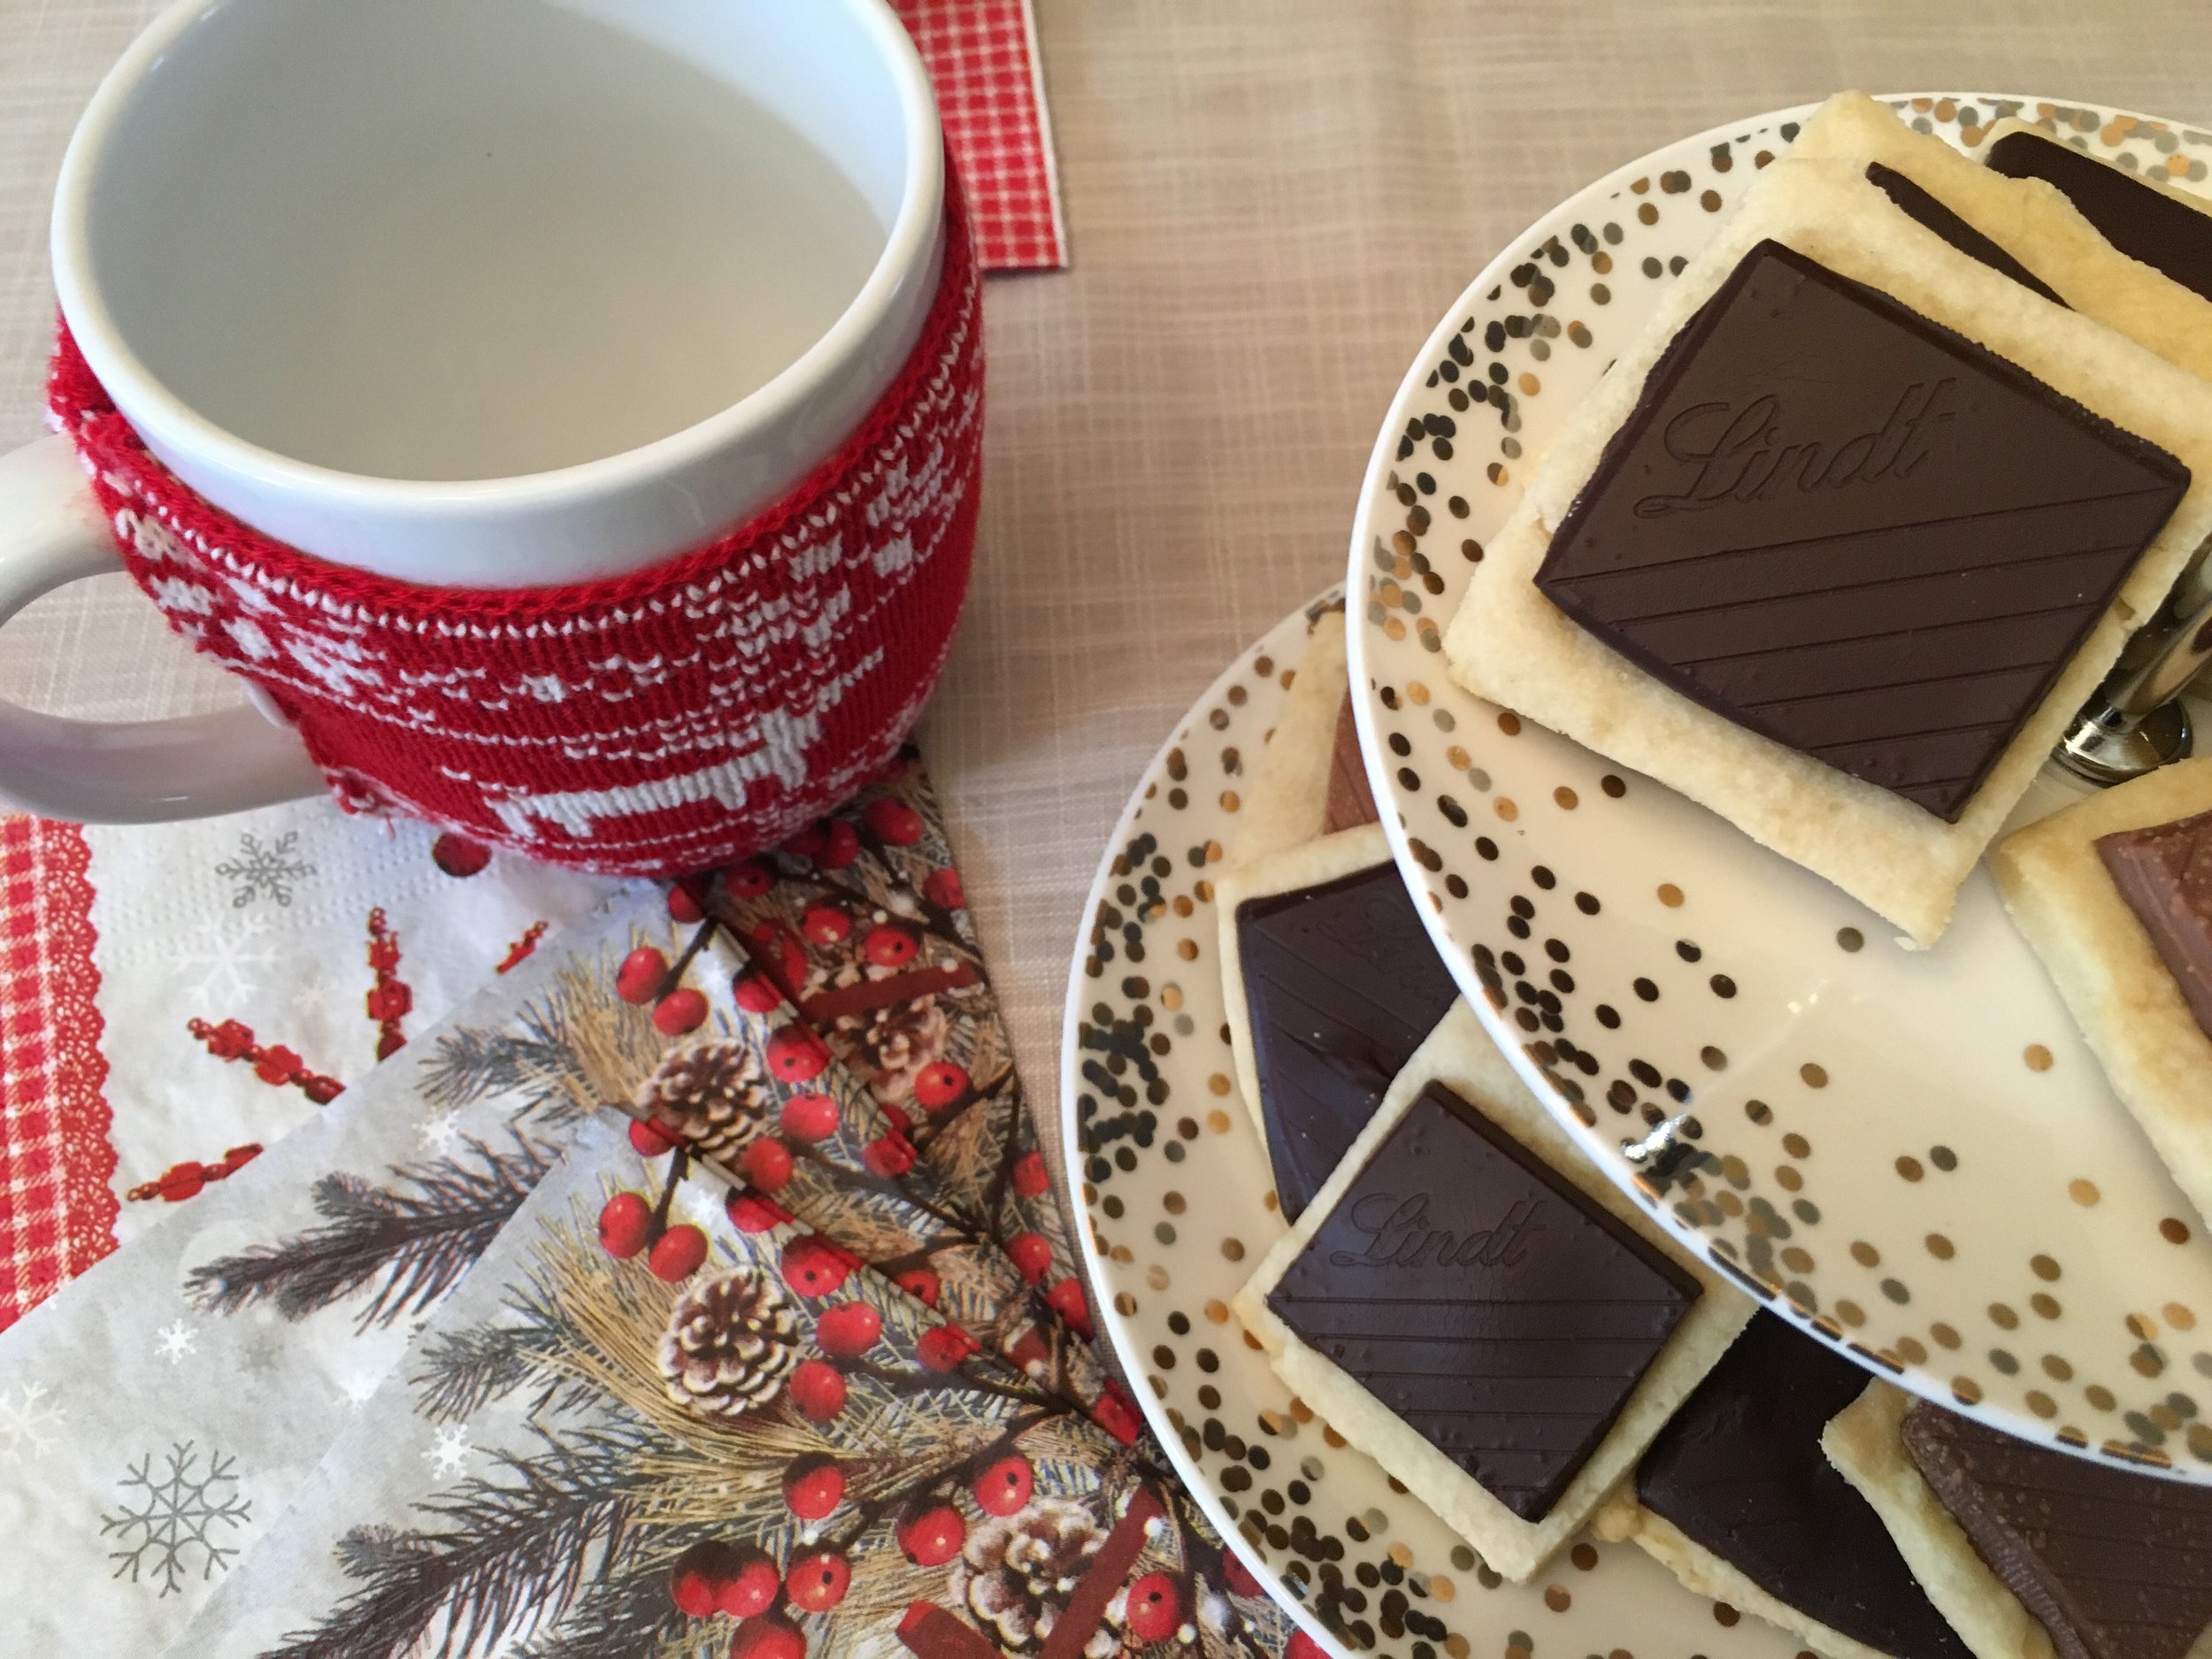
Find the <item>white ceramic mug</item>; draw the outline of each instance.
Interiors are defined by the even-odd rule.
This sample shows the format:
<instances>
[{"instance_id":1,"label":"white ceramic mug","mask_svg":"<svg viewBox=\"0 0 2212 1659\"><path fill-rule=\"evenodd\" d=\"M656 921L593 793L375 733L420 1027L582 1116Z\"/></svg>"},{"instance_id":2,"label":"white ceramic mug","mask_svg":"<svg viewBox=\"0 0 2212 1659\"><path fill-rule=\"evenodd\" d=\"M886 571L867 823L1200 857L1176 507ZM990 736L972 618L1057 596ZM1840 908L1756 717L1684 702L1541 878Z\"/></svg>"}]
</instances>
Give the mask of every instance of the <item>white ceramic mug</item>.
<instances>
[{"instance_id":1,"label":"white ceramic mug","mask_svg":"<svg viewBox=\"0 0 2212 1659\"><path fill-rule=\"evenodd\" d=\"M331 563L422 586L541 588L642 569L744 521L826 457L895 380L925 325L941 271L945 182L940 131L926 75L902 27L880 0L179 0L129 50L96 91L65 156L54 207L51 260L63 316L89 365L154 455L196 493L267 536ZM313 792L323 783L288 731L250 708L133 726L66 720L0 703L0 800L52 816L122 822L226 811ZM120 565L67 439L54 436L0 459L0 622L54 587Z\"/></svg>"}]
</instances>

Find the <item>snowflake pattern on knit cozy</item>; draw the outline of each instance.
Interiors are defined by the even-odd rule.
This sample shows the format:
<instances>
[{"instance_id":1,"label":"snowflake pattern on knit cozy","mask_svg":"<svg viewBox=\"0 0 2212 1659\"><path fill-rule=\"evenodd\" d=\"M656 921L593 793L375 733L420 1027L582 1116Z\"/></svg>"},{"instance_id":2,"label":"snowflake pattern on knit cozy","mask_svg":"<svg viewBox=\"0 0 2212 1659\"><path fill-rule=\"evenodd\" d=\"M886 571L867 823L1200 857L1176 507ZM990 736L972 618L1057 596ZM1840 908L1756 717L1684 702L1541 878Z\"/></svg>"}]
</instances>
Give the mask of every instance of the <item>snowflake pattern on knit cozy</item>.
<instances>
[{"instance_id":1,"label":"snowflake pattern on knit cozy","mask_svg":"<svg viewBox=\"0 0 2212 1659\"><path fill-rule=\"evenodd\" d=\"M956 172L948 176L945 250L938 292L910 358L859 426L770 510L693 550L629 575L485 599L462 590L425 589L327 565L263 537L196 496L147 451L64 334L50 383L52 413L76 442L127 566L182 638L264 690L292 724L343 808L433 820L481 843L604 874L666 874L714 867L800 830L883 766L908 734L942 665L968 580L976 524L984 397L979 288ZM241 860L241 907L257 902L257 874L285 875L280 857Z\"/></svg>"},{"instance_id":2,"label":"snowflake pattern on knit cozy","mask_svg":"<svg viewBox=\"0 0 2212 1659\"><path fill-rule=\"evenodd\" d=\"M150 1452L134 1463L119 1484L116 1512L101 1516L101 1533L116 1540L110 1553L118 1579L159 1584L159 1597L180 1592L196 1570L202 1579L211 1578L240 1554L240 1546L218 1542L218 1528L242 1528L250 1517L250 1502L241 1493L236 1458L209 1449L204 1461L192 1441L181 1441L159 1455Z\"/></svg>"},{"instance_id":3,"label":"snowflake pattern on knit cozy","mask_svg":"<svg viewBox=\"0 0 2212 1659\"><path fill-rule=\"evenodd\" d=\"M239 853L215 866L215 874L237 884L233 895L233 906L242 910L265 895L280 908L289 908L294 895L293 883L315 873L315 865L297 856L298 831L289 831L265 846L254 833L241 833Z\"/></svg>"}]
</instances>

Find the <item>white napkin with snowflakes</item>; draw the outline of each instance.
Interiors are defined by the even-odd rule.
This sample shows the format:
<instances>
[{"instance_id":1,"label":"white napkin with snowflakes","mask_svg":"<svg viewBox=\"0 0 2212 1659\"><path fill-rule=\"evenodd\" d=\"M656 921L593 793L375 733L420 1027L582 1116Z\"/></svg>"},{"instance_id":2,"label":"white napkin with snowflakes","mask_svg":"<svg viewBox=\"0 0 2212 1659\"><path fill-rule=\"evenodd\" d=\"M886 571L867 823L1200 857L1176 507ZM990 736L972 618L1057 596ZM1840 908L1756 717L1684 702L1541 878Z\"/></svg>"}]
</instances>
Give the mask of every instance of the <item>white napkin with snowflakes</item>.
<instances>
[{"instance_id":1,"label":"white napkin with snowflakes","mask_svg":"<svg viewBox=\"0 0 2212 1659\"><path fill-rule=\"evenodd\" d=\"M313 1115L302 1127L72 1282L0 1337L0 1653L143 1655L161 1649L228 1571L257 1544L354 1410L371 1398L434 1308L463 1279L588 1114L658 1048L649 1010L611 1001L603 991L623 956L644 944L671 945L672 926L658 892L640 887L604 922L579 925Z\"/></svg>"}]
</instances>

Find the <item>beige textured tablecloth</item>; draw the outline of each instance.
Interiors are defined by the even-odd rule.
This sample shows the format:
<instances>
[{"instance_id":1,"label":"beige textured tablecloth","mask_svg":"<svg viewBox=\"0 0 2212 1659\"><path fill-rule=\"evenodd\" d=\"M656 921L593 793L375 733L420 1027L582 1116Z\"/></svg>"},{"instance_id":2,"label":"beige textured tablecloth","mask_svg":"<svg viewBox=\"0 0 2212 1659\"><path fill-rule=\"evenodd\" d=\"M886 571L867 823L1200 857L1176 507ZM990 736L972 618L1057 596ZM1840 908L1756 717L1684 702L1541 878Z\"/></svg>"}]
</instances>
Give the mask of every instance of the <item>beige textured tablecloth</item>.
<instances>
[{"instance_id":1,"label":"beige textured tablecloth","mask_svg":"<svg viewBox=\"0 0 2212 1659\"><path fill-rule=\"evenodd\" d=\"M1835 0L1820 6L1745 0L1617 0L1550 6L1498 0L1038 0L1075 265L1068 273L994 279L987 303L991 406L985 510L974 599L925 735L1029 1080L1042 1103L1055 1094L1060 999L1084 894L1103 841L1141 767L1184 709L1244 641L1340 572L1356 491L1381 412L1425 333L1493 251L1546 207L1591 178L1674 136L1847 86L2034 92L2212 121L2212 0ZM0 443L33 437L53 310L44 252L45 204L71 124L102 70L157 6L155 0L0 0ZM224 698L222 681L187 658L130 590L90 584L44 602L0 642L0 694L73 712L122 718Z\"/></svg>"}]
</instances>

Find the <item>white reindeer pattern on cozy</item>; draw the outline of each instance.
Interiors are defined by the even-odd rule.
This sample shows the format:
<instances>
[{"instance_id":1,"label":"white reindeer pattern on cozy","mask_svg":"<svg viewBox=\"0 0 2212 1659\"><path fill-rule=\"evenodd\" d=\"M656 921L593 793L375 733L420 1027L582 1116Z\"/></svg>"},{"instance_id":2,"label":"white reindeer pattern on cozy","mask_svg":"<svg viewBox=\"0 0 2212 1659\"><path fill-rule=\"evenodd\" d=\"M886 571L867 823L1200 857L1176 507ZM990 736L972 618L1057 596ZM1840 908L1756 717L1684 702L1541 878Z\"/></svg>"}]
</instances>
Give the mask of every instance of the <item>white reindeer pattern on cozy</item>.
<instances>
[{"instance_id":1,"label":"white reindeer pattern on cozy","mask_svg":"<svg viewBox=\"0 0 2212 1659\"><path fill-rule=\"evenodd\" d=\"M796 790L809 780L809 750L819 737L823 715L883 658L879 649L819 689L802 713L774 708L757 716L750 725L750 746L711 765L637 783L595 789L531 793L486 788L486 804L511 834L527 840L542 840L546 827L557 827L577 839L591 839L599 825L615 819L651 814L710 800L730 812L743 809L753 783L772 777L787 790Z\"/></svg>"}]
</instances>

